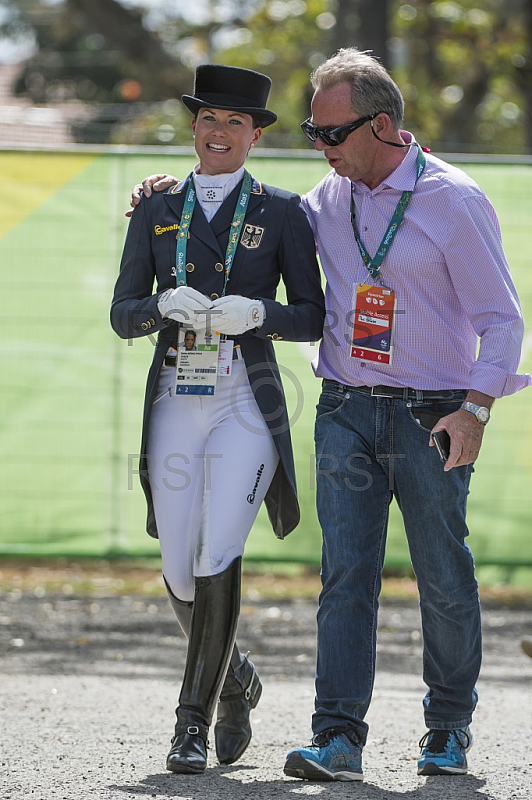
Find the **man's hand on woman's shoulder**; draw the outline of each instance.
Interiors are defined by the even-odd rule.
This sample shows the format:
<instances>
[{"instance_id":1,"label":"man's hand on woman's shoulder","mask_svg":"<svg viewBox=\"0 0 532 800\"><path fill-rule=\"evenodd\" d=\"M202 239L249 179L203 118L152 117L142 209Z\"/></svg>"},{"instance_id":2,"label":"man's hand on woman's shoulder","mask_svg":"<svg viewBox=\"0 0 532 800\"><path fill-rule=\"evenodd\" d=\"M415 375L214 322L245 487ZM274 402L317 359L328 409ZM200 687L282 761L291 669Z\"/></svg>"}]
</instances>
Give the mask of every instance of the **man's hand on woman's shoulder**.
<instances>
[{"instance_id":1,"label":"man's hand on woman's shoulder","mask_svg":"<svg viewBox=\"0 0 532 800\"><path fill-rule=\"evenodd\" d=\"M173 176L166 174L155 174L147 177L141 183L137 184L133 187L130 203L132 209L125 212L125 217L130 217L134 209L140 202L142 192L148 199L154 191L158 192L169 188L180 181Z\"/></svg>"}]
</instances>

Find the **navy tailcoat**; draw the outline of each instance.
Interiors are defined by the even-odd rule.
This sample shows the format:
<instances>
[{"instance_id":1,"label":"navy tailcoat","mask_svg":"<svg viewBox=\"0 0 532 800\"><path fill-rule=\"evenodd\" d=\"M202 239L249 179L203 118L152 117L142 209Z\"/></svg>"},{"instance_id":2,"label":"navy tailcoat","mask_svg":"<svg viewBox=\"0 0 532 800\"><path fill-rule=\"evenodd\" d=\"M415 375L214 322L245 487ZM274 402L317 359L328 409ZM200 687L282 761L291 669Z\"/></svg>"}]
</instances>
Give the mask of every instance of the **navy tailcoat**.
<instances>
[{"instance_id":1,"label":"navy tailcoat","mask_svg":"<svg viewBox=\"0 0 532 800\"><path fill-rule=\"evenodd\" d=\"M267 316L260 329L230 338L240 345L254 396L272 434L280 459L279 464L265 499L268 514L276 536L283 538L297 526L300 517L292 449L285 398L272 340L316 341L321 338L325 311L313 235L298 195L253 180L250 199L226 290L227 295L235 294L264 301ZM161 366L168 348L176 346L179 324L160 315L157 305L158 295L176 285L176 238L189 179L164 193L154 193L150 199L142 198L131 218L111 308L111 324L118 336L128 339L158 333L157 345L147 379L139 471L148 506L147 531L151 536L158 537L149 481L146 446L151 407ZM241 181L227 198L209 224L198 202L195 206L187 246L187 284L213 299L223 293L225 255L235 208L242 185ZM287 305L276 302L276 291L281 278L286 286Z\"/></svg>"}]
</instances>

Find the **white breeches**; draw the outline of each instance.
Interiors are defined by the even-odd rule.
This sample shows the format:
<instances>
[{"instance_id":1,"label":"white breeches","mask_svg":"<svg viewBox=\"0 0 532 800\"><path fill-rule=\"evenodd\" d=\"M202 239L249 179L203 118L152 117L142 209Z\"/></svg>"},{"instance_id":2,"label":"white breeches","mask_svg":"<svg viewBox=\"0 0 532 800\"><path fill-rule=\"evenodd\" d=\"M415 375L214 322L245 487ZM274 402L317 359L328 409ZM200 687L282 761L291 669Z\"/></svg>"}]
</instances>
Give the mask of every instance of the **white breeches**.
<instances>
[{"instance_id":1,"label":"white breeches","mask_svg":"<svg viewBox=\"0 0 532 800\"><path fill-rule=\"evenodd\" d=\"M194 577L218 574L225 570L234 559L243 554L245 543L278 464L279 457L271 435L254 398L242 360L234 360L231 376L219 377L215 396L173 396L174 367L162 367L150 418L147 445L149 476L161 549L163 574L174 595L182 601L192 601L194 597Z\"/></svg>"}]
</instances>

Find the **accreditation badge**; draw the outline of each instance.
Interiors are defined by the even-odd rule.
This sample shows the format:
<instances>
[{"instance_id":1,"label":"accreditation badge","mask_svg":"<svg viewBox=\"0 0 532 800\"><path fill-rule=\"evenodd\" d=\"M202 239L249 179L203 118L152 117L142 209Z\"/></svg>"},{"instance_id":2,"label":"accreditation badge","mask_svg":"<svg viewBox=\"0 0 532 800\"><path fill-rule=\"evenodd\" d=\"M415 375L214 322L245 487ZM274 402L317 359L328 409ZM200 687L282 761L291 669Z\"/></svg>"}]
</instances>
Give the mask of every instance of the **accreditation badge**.
<instances>
[{"instance_id":1,"label":"accreditation badge","mask_svg":"<svg viewBox=\"0 0 532 800\"><path fill-rule=\"evenodd\" d=\"M393 341L396 300L395 292L387 287L364 284L357 284L354 302L355 310L350 353L351 357L367 361L372 361L391 365L393 352Z\"/></svg>"},{"instance_id":2,"label":"accreditation badge","mask_svg":"<svg viewBox=\"0 0 532 800\"><path fill-rule=\"evenodd\" d=\"M175 395L214 395L216 387L218 371L218 358L220 334L212 330L202 330L198 331L181 326L179 333L177 352L176 372Z\"/></svg>"}]
</instances>

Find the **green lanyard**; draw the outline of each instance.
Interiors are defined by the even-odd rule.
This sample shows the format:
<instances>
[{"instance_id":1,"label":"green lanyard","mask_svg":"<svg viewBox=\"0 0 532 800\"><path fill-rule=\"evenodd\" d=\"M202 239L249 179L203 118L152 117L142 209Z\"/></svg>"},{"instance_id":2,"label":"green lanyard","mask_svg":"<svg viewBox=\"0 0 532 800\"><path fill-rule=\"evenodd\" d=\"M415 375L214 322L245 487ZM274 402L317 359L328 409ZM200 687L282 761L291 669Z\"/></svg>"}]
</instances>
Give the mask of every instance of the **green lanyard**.
<instances>
[{"instance_id":1,"label":"green lanyard","mask_svg":"<svg viewBox=\"0 0 532 800\"><path fill-rule=\"evenodd\" d=\"M244 170L244 177L240 194L231 225L231 229L225 257L225 278L221 297L225 295L226 288L245 217L250 196L252 179L248 172ZM188 232L191 222L197 196L194 183L193 174L191 173L189 185L182 212L177 240L176 255L176 286L186 285L186 256Z\"/></svg>"},{"instance_id":2,"label":"green lanyard","mask_svg":"<svg viewBox=\"0 0 532 800\"><path fill-rule=\"evenodd\" d=\"M362 259L372 278L382 283L379 272L383 261L394 239L412 195L412 191L404 191L397 205L390 223L375 255L372 260L362 242L356 226L355 217L355 210L353 192L351 192L351 222L355 238L359 248ZM418 144L418 149L416 165L416 185L426 165L426 158L421 148Z\"/></svg>"}]
</instances>

